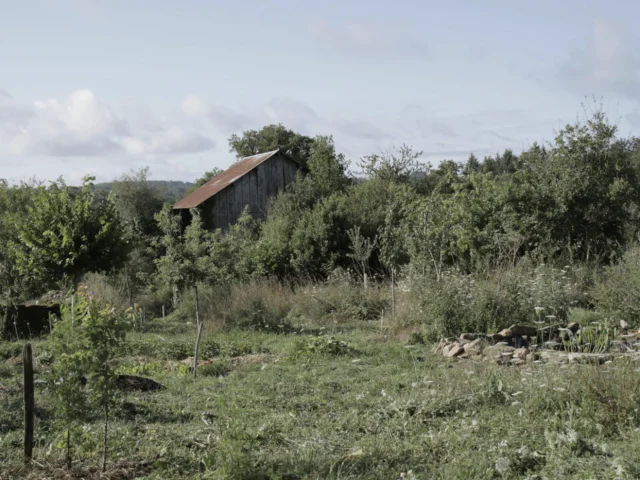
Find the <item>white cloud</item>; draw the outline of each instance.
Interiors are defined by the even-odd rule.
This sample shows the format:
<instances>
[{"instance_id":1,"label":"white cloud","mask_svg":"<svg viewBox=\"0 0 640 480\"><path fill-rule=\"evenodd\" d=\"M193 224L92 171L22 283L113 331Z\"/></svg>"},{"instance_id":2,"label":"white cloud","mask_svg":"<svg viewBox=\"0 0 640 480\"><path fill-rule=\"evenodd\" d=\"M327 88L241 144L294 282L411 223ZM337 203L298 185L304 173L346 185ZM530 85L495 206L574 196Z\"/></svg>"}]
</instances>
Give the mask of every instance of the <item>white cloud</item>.
<instances>
[{"instance_id":1,"label":"white cloud","mask_svg":"<svg viewBox=\"0 0 640 480\"><path fill-rule=\"evenodd\" d=\"M243 113L226 107L211 104L197 96L192 95L186 97L181 104L181 111L188 117L199 119L204 118L208 119L212 125L225 134L232 133L248 128L251 123L251 118Z\"/></svg>"},{"instance_id":2,"label":"white cloud","mask_svg":"<svg viewBox=\"0 0 640 480\"><path fill-rule=\"evenodd\" d=\"M82 89L74 92L64 99L54 98L42 101L36 101L32 106L19 105L5 94L0 95L0 139L5 143L8 155L31 155L65 157L84 156L105 156L114 154L147 155L187 153L208 150L214 147L214 142L204 135L171 122L155 122L147 125L135 124L120 116L90 90Z\"/></svg>"}]
</instances>

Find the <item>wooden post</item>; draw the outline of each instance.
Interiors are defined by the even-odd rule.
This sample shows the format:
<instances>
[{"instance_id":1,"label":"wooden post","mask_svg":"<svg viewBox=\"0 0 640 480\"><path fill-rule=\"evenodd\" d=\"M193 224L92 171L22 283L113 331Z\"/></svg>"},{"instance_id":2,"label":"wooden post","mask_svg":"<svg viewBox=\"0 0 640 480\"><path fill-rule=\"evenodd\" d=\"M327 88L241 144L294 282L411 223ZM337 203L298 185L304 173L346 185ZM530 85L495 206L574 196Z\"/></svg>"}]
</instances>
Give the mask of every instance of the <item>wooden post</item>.
<instances>
[{"instance_id":1,"label":"wooden post","mask_svg":"<svg viewBox=\"0 0 640 480\"><path fill-rule=\"evenodd\" d=\"M199 315L199 303L198 288L196 283L195 290L195 303L196 311L197 331L197 335L194 356L194 361L193 374L195 378L197 375L198 358L199 352L199 347L201 339L202 329L202 324Z\"/></svg>"},{"instance_id":2,"label":"wooden post","mask_svg":"<svg viewBox=\"0 0 640 480\"><path fill-rule=\"evenodd\" d=\"M165 307L163 303L162 308L162 317L164 321L165 318Z\"/></svg>"},{"instance_id":3,"label":"wooden post","mask_svg":"<svg viewBox=\"0 0 640 480\"><path fill-rule=\"evenodd\" d=\"M24 450L25 462L30 462L32 458L34 426L34 394L33 371L32 351L31 344L27 343L24 347L23 352L23 366L24 386L23 390L24 396Z\"/></svg>"},{"instance_id":4,"label":"wooden post","mask_svg":"<svg viewBox=\"0 0 640 480\"><path fill-rule=\"evenodd\" d=\"M392 307L392 318L395 324L395 313L396 309L395 294L395 270L393 267L391 270L391 285Z\"/></svg>"},{"instance_id":5,"label":"wooden post","mask_svg":"<svg viewBox=\"0 0 640 480\"><path fill-rule=\"evenodd\" d=\"M104 421L103 444L102 467L102 472L106 471L107 456L108 448L108 435L109 413L109 401L108 388L109 378L106 370L103 377L104 379Z\"/></svg>"}]
</instances>

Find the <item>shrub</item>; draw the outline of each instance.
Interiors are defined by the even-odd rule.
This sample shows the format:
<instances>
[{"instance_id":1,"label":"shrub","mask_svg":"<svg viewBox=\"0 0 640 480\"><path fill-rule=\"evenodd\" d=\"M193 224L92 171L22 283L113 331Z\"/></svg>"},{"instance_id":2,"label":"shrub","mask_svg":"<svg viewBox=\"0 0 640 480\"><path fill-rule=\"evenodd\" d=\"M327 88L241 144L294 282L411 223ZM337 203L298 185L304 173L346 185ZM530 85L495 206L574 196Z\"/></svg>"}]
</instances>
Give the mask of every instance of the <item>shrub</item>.
<instances>
[{"instance_id":1,"label":"shrub","mask_svg":"<svg viewBox=\"0 0 640 480\"><path fill-rule=\"evenodd\" d=\"M4 341L0 341L0 359L7 360L18 356L22 354L23 348L23 344L21 343L12 342Z\"/></svg>"},{"instance_id":2,"label":"shrub","mask_svg":"<svg viewBox=\"0 0 640 480\"><path fill-rule=\"evenodd\" d=\"M365 290L347 275L340 275L323 283L299 287L296 292L295 302L291 314L294 317L309 319L314 321L323 320L330 320L338 322L353 320L378 320L383 311L390 311L389 299L390 293L384 288L374 285Z\"/></svg>"},{"instance_id":3,"label":"shrub","mask_svg":"<svg viewBox=\"0 0 640 480\"><path fill-rule=\"evenodd\" d=\"M200 287L199 292L200 316L205 325L217 328L237 328L255 330L278 331L289 328L289 324L286 318L292 306L292 291L284 285L272 280L262 280L241 284L234 284L229 287ZM193 291L185 292L178 309L174 314L174 319L180 321L195 322L195 300Z\"/></svg>"},{"instance_id":4,"label":"shrub","mask_svg":"<svg viewBox=\"0 0 640 480\"><path fill-rule=\"evenodd\" d=\"M596 283L591 293L597 309L624 320L634 327L640 326L640 246L634 246L624 254L620 262L605 269L604 274Z\"/></svg>"},{"instance_id":5,"label":"shrub","mask_svg":"<svg viewBox=\"0 0 640 480\"><path fill-rule=\"evenodd\" d=\"M464 275L450 271L444 273L439 281L431 277L420 276L410 279L409 291L405 300L410 305L404 305L404 323L423 324L427 340L434 340L443 336L456 336L463 332L493 332L517 323L529 324L540 320L545 323L566 322L571 308L588 306L588 298L585 293L591 273L579 269L563 268L541 265L534 268L524 262L516 267L507 271L497 270L485 275Z\"/></svg>"},{"instance_id":6,"label":"shrub","mask_svg":"<svg viewBox=\"0 0 640 480\"><path fill-rule=\"evenodd\" d=\"M333 337L321 336L317 337L314 337L309 340L300 341L296 344L293 355L294 359L296 356L318 354L336 356L354 355L358 353L358 351L345 341L339 340Z\"/></svg>"}]
</instances>

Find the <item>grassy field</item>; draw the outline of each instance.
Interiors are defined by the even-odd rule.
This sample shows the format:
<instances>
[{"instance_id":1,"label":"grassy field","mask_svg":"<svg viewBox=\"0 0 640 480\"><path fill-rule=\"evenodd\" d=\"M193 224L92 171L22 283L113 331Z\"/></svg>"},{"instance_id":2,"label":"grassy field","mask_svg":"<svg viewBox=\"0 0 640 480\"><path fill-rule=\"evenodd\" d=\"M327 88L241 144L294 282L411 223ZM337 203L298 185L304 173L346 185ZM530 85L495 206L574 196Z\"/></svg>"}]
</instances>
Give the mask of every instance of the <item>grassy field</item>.
<instances>
[{"instance_id":1,"label":"grassy field","mask_svg":"<svg viewBox=\"0 0 640 480\"><path fill-rule=\"evenodd\" d=\"M195 327L169 319L149 322L142 331L131 333L118 361L121 373L148 376L167 387L157 392L121 391L110 430L110 463L106 477L99 473L102 427L100 416L82 428L86 439L75 449L75 464L70 472L63 467L62 432L53 422L53 405L46 385L37 386L36 458L30 470L22 466L21 452L22 432L21 368L15 356L20 352L20 343L0 343L0 478L297 479L398 479L405 472L406 478L427 479L592 479L640 478L640 375L633 363L618 362L600 367L581 365L505 367L467 360L453 360L433 355L428 344L407 345L407 341L380 328L378 321L362 321L280 334L234 330L221 333L205 332L203 352L205 363L194 380L184 360L191 352ZM36 379L47 374L47 340L33 342L38 362Z\"/></svg>"}]
</instances>

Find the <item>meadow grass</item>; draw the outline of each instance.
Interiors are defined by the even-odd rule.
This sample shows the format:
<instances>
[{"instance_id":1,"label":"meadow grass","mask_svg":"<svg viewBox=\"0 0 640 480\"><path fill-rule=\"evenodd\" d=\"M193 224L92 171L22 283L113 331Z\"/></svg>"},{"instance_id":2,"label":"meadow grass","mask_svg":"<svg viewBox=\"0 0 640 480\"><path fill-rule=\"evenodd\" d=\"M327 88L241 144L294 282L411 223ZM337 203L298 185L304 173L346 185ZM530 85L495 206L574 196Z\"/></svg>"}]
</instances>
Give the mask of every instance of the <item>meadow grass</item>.
<instances>
[{"instance_id":1,"label":"meadow grass","mask_svg":"<svg viewBox=\"0 0 640 480\"><path fill-rule=\"evenodd\" d=\"M190 356L196 329L177 316L147 322L142 331L132 332L119 355L119 372L147 376L167 387L157 392L122 392L114 409L110 437L110 467L105 478L186 479L398 479L402 471L421 479L573 479L600 478L620 479L640 477L640 410L640 375L632 361L618 361L609 365L537 365L506 367L468 360L453 360L433 355L428 344L407 345L377 320L327 321L325 325L299 324L287 332L208 328L203 341L202 360L210 360L193 379L186 357ZM103 478L97 470L102 429L99 414L83 426L84 439L76 445L73 472L63 469L62 431L54 422L52 398L46 385L37 387L36 449L32 467L22 467L21 369L14 357L20 343L1 343L0 386L0 478ZM46 339L33 342L37 359L36 378L45 378L50 359Z\"/></svg>"}]
</instances>

